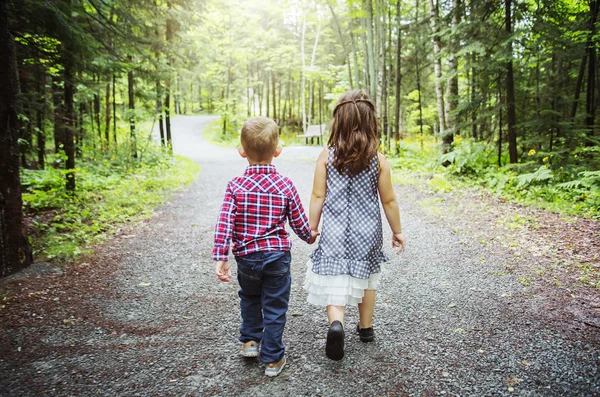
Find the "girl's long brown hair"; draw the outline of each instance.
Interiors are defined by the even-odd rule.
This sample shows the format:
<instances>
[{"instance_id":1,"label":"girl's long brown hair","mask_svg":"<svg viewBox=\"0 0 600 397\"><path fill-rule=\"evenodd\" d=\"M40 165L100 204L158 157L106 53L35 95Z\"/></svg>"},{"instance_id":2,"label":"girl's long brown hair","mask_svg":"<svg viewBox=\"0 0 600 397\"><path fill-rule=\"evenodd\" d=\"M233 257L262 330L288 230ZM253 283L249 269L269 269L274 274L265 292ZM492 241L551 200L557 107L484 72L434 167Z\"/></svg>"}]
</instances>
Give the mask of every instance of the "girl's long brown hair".
<instances>
[{"instance_id":1,"label":"girl's long brown hair","mask_svg":"<svg viewBox=\"0 0 600 397\"><path fill-rule=\"evenodd\" d=\"M339 173L344 174L355 175L369 168L373 157L377 155L378 141L378 129L374 104L364 90L353 90L342 95L333 111L333 121L328 146L335 150L333 165Z\"/></svg>"}]
</instances>

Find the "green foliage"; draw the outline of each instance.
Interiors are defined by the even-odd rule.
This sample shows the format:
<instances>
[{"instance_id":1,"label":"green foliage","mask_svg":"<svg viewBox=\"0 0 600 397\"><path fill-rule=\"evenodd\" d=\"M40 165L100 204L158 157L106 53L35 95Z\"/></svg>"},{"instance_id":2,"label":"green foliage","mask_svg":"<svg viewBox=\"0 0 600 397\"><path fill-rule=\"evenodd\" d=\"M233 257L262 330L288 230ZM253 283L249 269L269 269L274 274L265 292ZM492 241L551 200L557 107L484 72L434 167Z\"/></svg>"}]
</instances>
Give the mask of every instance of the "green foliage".
<instances>
[{"instance_id":1,"label":"green foliage","mask_svg":"<svg viewBox=\"0 0 600 397\"><path fill-rule=\"evenodd\" d=\"M211 122L204 127L203 135L206 140L212 143L220 146L234 148L240 145L240 138L238 130L232 131L232 128L228 129L224 134L223 131L223 121L220 119Z\"/></svg>"},{"instance_id":2,"label":"green foliage","mask_svg":"<svg viewBox=\"0 0 600 397\"><path fill-rule=\"evenodd\" d=\"M69 195L64 188L64 171L52 168L45 170L22 170L22 178L24 209L31 226L32 241L35 255L50 259L65 260L90 251L89 245L104 238L114 232L125 223L149 217L155 207L169 198L171 192L192 181L199 170L198 166L190 160L180 157L174 158L154 147L149 147L142 163L128 163L114 156L95 160L82 161L76 172L78 185L76 195Z\"/></svg>"},{"instance_id":3,"label":"green foliage","mask_svg":"<svg viewBox=\"0 0 600 397\"><path fill-rule=\"evenodd\" d=\"M499 167L495 146L457 136L451 152L439 156L439 145L432 136L422 138L414 136L401 141L397 155L389 160L394 170L394 182L399 183L414 183L422 184L424 178L429 187L435 190L446 192L463 186L482 187L506 199L563 213L591 217L600 217L600 170L591 171L590 168L600 168L597 158L598 146L584 147L572 152L538 152L532 149L526 154L526 161ZM508 161L504 157L503 164Z\"/></svg>"},{"instance_id":4,"label":"green foliage","mask_svg":"<svg viewBox=\"0 0 600 397\"><path fill-rule=\"evenodd\" d=\"M460 139L460 137L456 137L453 150L440 156L438 160L438 165L446 164L450 164L446 169L447 172L457 175L464 175L477 176L484 169L490 165L491 161L495 160L489 147L484 143L475 141L471 139Z\"/></svg>"},{"instance_id":5,"label":"green foliage","mask_svg":"<svg viewBox=\"0 0 600 397\"><path fill-rule=\"evenodd\" d=\"M547 181L553 178L553 174L551 170L546 166L540 166L535 172L518 175L516 179L517 183L517 188L522 188L530 185L534 183L543 182Z\"/></svg>"}]
</instances>

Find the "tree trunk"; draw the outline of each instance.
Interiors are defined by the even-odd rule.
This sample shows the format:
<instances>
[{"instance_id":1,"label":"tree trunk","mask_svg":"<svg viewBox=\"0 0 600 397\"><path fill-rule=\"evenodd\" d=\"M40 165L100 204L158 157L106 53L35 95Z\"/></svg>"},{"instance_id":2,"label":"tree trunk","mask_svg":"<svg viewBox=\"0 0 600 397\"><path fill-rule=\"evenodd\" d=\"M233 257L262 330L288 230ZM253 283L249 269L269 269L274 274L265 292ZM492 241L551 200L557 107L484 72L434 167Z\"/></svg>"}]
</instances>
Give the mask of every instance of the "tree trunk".
<instances>
[{"instance_id":1,"label":"tree trunk","mask_svg":"<svg viewBox=\"0 0 600 397\"><path fill-rule=\"evenodd\" d=\"M171 79L172 75L171 70L169 70L169 76L166 81L165 115L165 122L167 143L167 147L172 151L171 131L170 112ZM175 32L175 22L170 16L166 21L166 34L167 48L170 48ZM172 65L172 61L169 50L167 52L168 66L171 67ZM170 11L171 7L171 1L167 0L167 7Z\"/></svg>"},{"instance_id":2,"label":"tree trunk","mask_svg":"<svg viewBox=\"0 0 600 397\"><path fill-rule=\"evenodd\" d=\"M22 168L29 168L27 157L29 151L31 147L31 139L30 126L31 120L29 108L30 107L29 102L30 91L28 78L29 74L27 70L20 77L20 100L17 101L17 112L26 116L19 123L19 139L20 163Z\"/></svg>"},{"instance_id":3,"label":"tree trunk","mask_svg":"<svg viewBox=\"0 0 600 397\"><path fill-rule=\"evenodd\" d=\"M596 108L595 90L596 78L596 44L592 39L591 44L588 40L588 73L586 97L586 128L588 131L588 137L594 137L594 127ZM598 9L598 0L590 0L590 12L591 16L590 27L590 37L593 38L595 34L595 24L597 19ZM594 142L587 140L585 146L592 146Z\"/></svg>"},{"instance_id":4,"label":"tree trunk","mask_svg":"<svg viewBox=\"0 0 600 397\"><path fill-rule=\"evenodd\" d=\"M394 137L395 142L399 142L400 138L400 119L401 97L401 81L402 77L401 70L401 62L402 34L400 26L401 4L401 0L397 0L397 6L396 4L397 14L397 22L396 20L398 42L396 48L396 66L395 83L396 83L395 92L396 97L395 106Z\"/></svg>"},{"instance_id":5,"label":"tree trunk","mask_svg":"<svg viewBox=\"0 0 600 397\"><path fill-rule=\"evenodd\" d=\"M46 72L41 63L36 66L36 74L38 102L38 106L36 114L37 134L37 147L38 169L45 169L45 148L46 144L45 129L45 122L44 124L46 105Z\"/></svg>"},{"instance_id":6,"label":"tree trunk","mask_svg":"<svg viewBox=\"0 0 600 397\"><path fill-rule=\"evenodd\" d=\"M62 128L64 115L63 94L61 87L62 83L59 76L52 76L52 97L54 112L54 118L53 129L55 152L57 155L64 147L64 129ZM91 120L92 130L94 125L93 120Z\"/></svg>"},{"instance_id":7,"label":"tree trunk","mask_svg":"<svg viewBox=\"0 0 600 397\"><path fill-rule=\"evenodd\" d=\"M252 113L253 93L253 91L251 87L251 79L252 69L249 63L247 73L246 87L247 97L247 117L251 117Z\"/></svg>"},{"instance_id":8,"label":"tree trunk","mask_svg":"<svg viewBox=\"0 0 600 397\"><path fill-rule=\"evenodd\" d=\"M24 232L21 187L19 169L17 99L19 87L16 57L14 43L14 39L10 33L8 22L8 1L2 0L0 4L0 277L6 276L28 266L32 263L32 257L31 248Z\"/></svg>"},{"instance_id":9,"label":"tree trunk","mask_svg":"<svg viewBox=\"0 0 600 397\"><path fill-rule=\"evenodd\" d=\"M588 45L582 58L580 64L579 72L577 77L574 98L572 105L570 117L571 121L574 121L576 114L579 101L579 98L583 82L587 62L588 50L589 45L590 41L588 39Z\"/></svg>"},{"instance_id":10,"label":"tree trunk","mask_svg":"<svg viewBox=\"0 0 600 397\"><path fill-rule=\"evenodd\" d=\"M95 92L94 95L94 120L96 124L99 140L101 142L101 146L104 150L105 144L103 140L101 124L100 119L100 113L101 109L100 97L99 93Z\"/></svg>"},{"instance_id":11,"label":"tree trunk","mask_svg":"<svg viewBox=\"0 0 600 397\"><path fill-rule=\"evenodd\" d=\"M512 164L517 163L518 159L517 153L516 124L517 123L516 118L515 99L512 54L512 44L511 5L512 0L505 0L505 17L506 33L509 38L507 46L508 60L506 64L506 68L507 74L506 78L507 106L508 139L510 163Z\"/></svg>"},{"instance_id":12,"label":"tree trunk","mask_svg":"<svg viewBox=\"0 0 600 397\"><path fill-rule=\"evenodd\" d=\"M170 91L167 91L165 99L165 122L166 138L167 146L171 151L172 147L172 137L171 133L170 112Z\"/></svg>"},{"instance_id":13,"label":"tree trunk","mask_svg":"<svg viewBox=\"0 0 600 397\"><path fill-rule=\"evenodd\" d=\"M423 148L423 126L422 103L421 80L420 72L421 74L420 59L420 54L417 47L416 56L416 81L418 96L419 123L420 139L420 143L421 151ZM418 23L419 19L419 0L416 0L415 13L415 23Z\"/></svg>"},{"instance_id":14,"label":"tree trunk","mask_svg":"<svg viewBox=\"0 0 600 397\"><path fill-rule=\"evenodd\" d=\"M382 91L381 95L382 117L382 130L381 134L385 139L386 145L389 152L390 146L390 140L388 134L388 91L387 93L388 87L387 58L387 53L388 53L386 45L387 25L392 25L388 22L384 21L384 25L382 27L382 34L381 32L382 40L382 65L381 69L382 79ZM382 9L382 17L385 18L385 15Z\"/></svg>"},{"instance_id":15,"label":"tree trunk","mask_svg":"<svg viewBox=\"0 0 600 397\"><path fill-rule=\"evenodd\" d=\"M266 108L266 116L268 119L270 112L270 94L269 73L271 72L266 72L265 75L265 88Z\"/></svg>"},{"instance_id":16,"label":"tree trunk","mask_svg":"<svg viewBox=\"0 0 600 397\"><path fill-rule=\"evenodd\" d=\"M113 139L115 147L116 149L117 147L117 129L116 108L116 77L114 73L112 76L112 109L113 131Z\"/></svg>"},{"instance_id":17,"label":"tree trunk","mask_svg":"<svg viewBox=\"0 0 600 397\"><path fill-rule=\"evenodd\" d=\"M367 44L367 55L369 66L369 91L371 99L374 103L377 99L377 85L376 68L374 52L375 52L374 46L373 27L373 9L372 0L366 0L366 22Z\"/></svg>"},{"instance_id":18,"label":"tree trunk","mask_svg":"<svg viewBox=\"0 0 600 397\"><path fill-rule=\"evenodd\" d=\"M127 74L128 85L129 115L130 134L131 154L132 158L137 159L137 141L135 123L135 103L134 86L133 71L129 70ZM131 62L132 60L131 56L128 56L128 62Z\"/></svg>"},{"instance_id":19,"label":"tree trunk","mask_svg":"<svg viewBox=\"0 0 600 397\"><path fill-rule=\"evenodd\" d=\"M64 123L63 122L65 142L64 147L66 159L65 165L66 173L66 187L67 191L74 192L76 187L75 178L75 166L74 123L75 118L74 109L74 89L75 85L73 71L74 67L73 62L73 57L71 51L67 50L62 59L64 70L64 100L65 104Z\"/></svg>"},{"instance_id":20,"label":"tree trunk","mask_svg":"<svg viewBox=\"0 0 600 397\"><path fill-rule=\"evenodd\" d=\"M503 132L502 128L503 122L502 117L503 113L502 108L502 91L499 83L498 88L499 86L498 93L498 112L499 124L498 147L498 167L502 167L502 148Z\"/></svg>"},{"instance_id":21,"label":"tree trunk","mask_svg":"<svg viewBox=\"0 0 600 397\"><path fill-rule=\"evenodd\" d=\"M472 53L470 58L471 66L470 70L471 70L471 114L471 119L472 135L473 139L478 140L477 121L477 113L475 108L476 78L475 67L476 57L475 53ZM481 106L483 107L484 105L482 102ZM483 131L480 133L483 134Z\"/></svg>"},{"instance_id":22,"label":"tree trunk","mask_svg":"<svg viewBox=\"0 0 600 397\"><path fill-rule=\"evenodd\" d=\"M441 50L441 39L439 35L438 6L433 0L429 0L430 14L430 22L433 33L433 44L434 64L435 84L436 92L439 127L439 133L441 137L445 137L446 127L445 118L446 120L443 88L441 80L442 79ZM444 144L442 147L442 153L447 153L450 148Z\"/></svg>"},{"instance_id":23,"label":"tree trunk","mask_svg":"<svg viewBox=\"0 0 600 397\"><path fill-rule=\"evenodd\" d=\"M106 84L105 108L105 139L107 147L111 146L110 145L110 125L111 113L110 102L111 90L111 86L110 82Z\"/></svg>"},{"instance_id":24,"label":"tree trunk","mask_svg":"<svg viewBox=\"0 0 600 397\"><path fill-rule=\"evenodd\" d=\"M305 134L307 128L306 111L306 105L305 90L306 80L305 71L306 65L305 44L306 22L306 14L303 15L303 20L301 38L301 62L302 66L301 75L301 92L302 114L302 129Z\"/></svg>"},{"instance_id":25,"label":"tree trunk","mask_svg":"<svg viewBox=\"0 0 600 397\"><path fill-rule=\"evenodd\" d=\"M359 66L358 59L358 49L355 42L354 33L350 29L350 34L352 51L352 55L354 67L354 80L356 85L359 86L361 85Z\"/></svg>"},{"instance_id":26,"label":"tree trunk","mask_svg":"<svg viewBox=\"0 0 600 397\"><path fill-rule=\"evenodd\" d=\"M442 137L444 148L449 149L453 142L454 134L458 132L458 119L456 113L458 106L459 95L458 90L458 60L455 53L459 50L459 40L457 39L458 31L458 26L460 22L461 0L453 0L451 51L449 57L449 72L448 95L448 111L446 115L446 124L447 130Z\"/></svg>"},{"instance_id":27,"label":"tree trunk","mask_svg":"<svg viewBox=\"0 0 600 397\"><path fill-rule=\"evenodd\" d=\"M277 105L276 100L277 102L276 95L276 78L275 74L272 70L271 73L271 88L272 92L273 112L273 118L276 122L277 116Z\"/></svg>"},{"instance_id":28,"label":"tree trunk","mask_svg":"<svg viewBox=\"0 0 600 397\"><path fill-rule=\"evenodd\" d=\"M159 130L161 147L166 147L165 136L163 117L163 111L162 92L162 88L159 80L157 80L156 83L157 100L156 101L156 110L158 117Z\"/></svg>"}]
</instances>

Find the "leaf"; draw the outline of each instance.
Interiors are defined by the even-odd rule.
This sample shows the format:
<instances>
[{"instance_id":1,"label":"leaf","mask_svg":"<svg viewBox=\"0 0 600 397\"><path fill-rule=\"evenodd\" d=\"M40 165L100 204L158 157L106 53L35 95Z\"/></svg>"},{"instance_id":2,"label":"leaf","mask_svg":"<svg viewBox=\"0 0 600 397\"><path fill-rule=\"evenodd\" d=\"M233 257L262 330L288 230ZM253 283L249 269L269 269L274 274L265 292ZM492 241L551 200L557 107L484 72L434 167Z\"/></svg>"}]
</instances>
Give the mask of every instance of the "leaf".
<instances>
[{"instance_id":1,"label":"leaf","mask_svg":"<svg viewBox=\"0 0 600 397\"><path fill-rule=\"evenodd\" d=\"M535 182L540 182L549 180L553 178L553 173L550 169L545 166L540 166L539 169L532 173L522 174L516 177L517 183L517 187L521 188L529 185Z\"/></svg>"}]
</instances>

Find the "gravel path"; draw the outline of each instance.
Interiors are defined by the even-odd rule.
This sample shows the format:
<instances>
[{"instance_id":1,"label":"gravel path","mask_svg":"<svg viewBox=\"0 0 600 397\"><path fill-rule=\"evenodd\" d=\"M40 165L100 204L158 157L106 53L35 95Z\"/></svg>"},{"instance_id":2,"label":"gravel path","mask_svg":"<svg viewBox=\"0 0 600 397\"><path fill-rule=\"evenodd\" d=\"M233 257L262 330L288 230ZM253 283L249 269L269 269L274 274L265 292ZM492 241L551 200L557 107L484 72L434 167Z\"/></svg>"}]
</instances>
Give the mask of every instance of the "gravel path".
<instances>
[{"instance_id":1,"label":"gravel path","mask_svg":"<svg viewBox=\"0 0 600 397\"><path fill-rule=\"evenodd\" d=\"M100 247L92 258L60 268L39 263L29 270L0 281L0 291L6 296L0 316L0 396L76 395L133 396L193 395L290 396L594 396L600 394L599 330L564 331L543 315L543 302L522 294L523 286L513 278L502 275L503 255L473 241L468 241L424 215L416 205L399 197L404 231L407 236L407 251L398 257L388 250L391 260L384 267L374 321L377 341L364 345L352 331L358 319L356 308L349 308L347 316L346 357L339 363L326 359L324 349L327 326L324 310L306 304L302 283L310 247L293 236L293 287L285 338L289 366L276 379L267 379L258 364L237 355L239 315L236 281L226 285L217 281L210 258L212 232L226 183L232 177L243 172L246 163L233 150L211 146L202 139L201 130L212 117L181 117L174 119L174 150L197 161L203 169L195 183L158 210L155 216ZM288 146L274 163L280 172L294 180L307 207L312 183L313 162L321 148Z\"/></svg>"}]
</instances>

